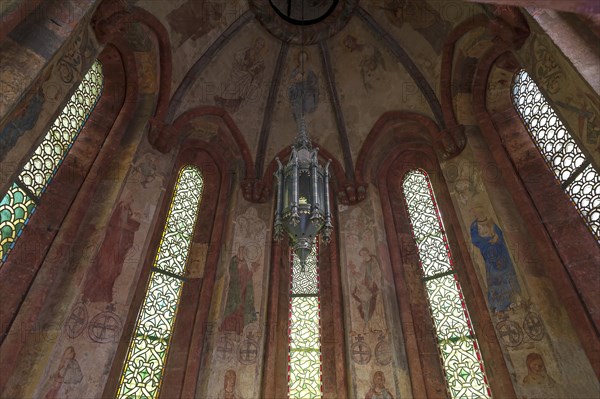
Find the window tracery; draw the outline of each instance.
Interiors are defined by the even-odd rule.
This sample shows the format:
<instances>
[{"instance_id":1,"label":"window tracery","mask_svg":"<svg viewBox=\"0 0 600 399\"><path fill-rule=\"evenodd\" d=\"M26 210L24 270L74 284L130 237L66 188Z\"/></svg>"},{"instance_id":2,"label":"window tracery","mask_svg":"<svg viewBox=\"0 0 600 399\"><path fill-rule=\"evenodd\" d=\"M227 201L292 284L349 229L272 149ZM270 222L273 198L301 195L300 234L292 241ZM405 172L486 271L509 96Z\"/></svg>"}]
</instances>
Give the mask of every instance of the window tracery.
<instances>
[{"instance_id":1,"label":"window tracery","mask_svg":"<svg viewBox=\"0 0 600 399\"><path fill-rule=\"evenodd\" d=\"M322 382L320 315L319 280L318 257L318 243L315 242L307 259L305 267L301 267L298 257L293 254L290 282L289 323L288 335L289 339L288 370L288 392L289 398L321 398Z\"/></svg>"},{"instance_id":2,"label":"window tracery","mask_svg":"<svg viewBox=\"0 0 600 399\"><path fill-rule=\"evenodd\" d=\"M0 265L6 261L8 255L34 212L44 193L86 122L102 94L103 88L103 76L101 63L96 60L46 134L0 203Z\"/></svg>"},{"instance_id":3,"label":"window tracery","mask_svg":"<svg viewBox=\"0 0 600 399\"><path fill-rule=\"evenodd\" d=\"M525 70L520 70L514 77L512 92L512 101L534 143L563 189L567 194L597 241L600 242L600 176L582 151L556 113L545 98L534 81Z\"/></svg>"},{"instance_id":4,"label":"window tracery","mask_svg":"<svg viewBox=\"0 0 600 399\"><path fill-rule=\"evenodd\" d=\"M434 324L439 352L446 378L446 384L451 398L491 398L491 393L478 344L464 299L461 287L454 269L452 257L433 191L427 173L420 169L407 172L402 183L404 197L408 212L414 239L417 246L423 281L426 289L430 311Z\"/></svg>"},{"instance_id":5,"label":"window tracery","mask_svg":"<svg viewBox=\"0 0 600 399\"><path fill-rule=\"evenodd\" d=\"M153 398L158 396L162 380L164 368L183 284L186 265L203 190L203 180L201 172L193 166L186 166L181 169L174 191L165 225L150 277L143 304L138 315L134 332L130 343L117 394L117 398L142 397Z\"/></svg>"}]
</instances>

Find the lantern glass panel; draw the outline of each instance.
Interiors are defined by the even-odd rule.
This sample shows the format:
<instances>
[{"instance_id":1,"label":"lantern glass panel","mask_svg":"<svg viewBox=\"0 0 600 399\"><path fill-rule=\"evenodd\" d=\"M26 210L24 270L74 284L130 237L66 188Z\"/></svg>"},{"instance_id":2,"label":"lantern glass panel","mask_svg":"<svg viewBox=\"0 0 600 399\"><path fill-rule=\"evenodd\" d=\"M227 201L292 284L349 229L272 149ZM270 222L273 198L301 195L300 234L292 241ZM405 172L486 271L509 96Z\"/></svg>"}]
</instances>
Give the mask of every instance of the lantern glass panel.
<instances>
[{"instance_id":1,"label":"lantern glass panel","mask_svg":"<svg viewBox=\"0 0 600 399\"><path fill-rule=\"evenodd\" d=\"M318 198L321 209L321 212L324 212L325 206L324 191L325 193L324 176L319 171L317 174L318 181L317 179L318 185Z\"/></svg>"},{"instance_id":2,"label":"lantern glass panel","mask_svg":"<svg viewBox=\"0 0 600 399\"><path fill-rule=\"evenodd\" d=\"M283 207L284 211L290 207L292 201L293 195L293 188L292 169L290 168L286 172L284 176L284 190Z\"/></svg>"},{"instance_id":3,"label":"lantern glass panel","mask_svg":"<svg viewBox=\"0 0 600 399\"><path fill-rule=\"evenodd\" d=\"M311 205L313 201L312 198L312 190L310 174L305 172L300 174L299 179L299 205Z\"/></svg>"}]
</instances>

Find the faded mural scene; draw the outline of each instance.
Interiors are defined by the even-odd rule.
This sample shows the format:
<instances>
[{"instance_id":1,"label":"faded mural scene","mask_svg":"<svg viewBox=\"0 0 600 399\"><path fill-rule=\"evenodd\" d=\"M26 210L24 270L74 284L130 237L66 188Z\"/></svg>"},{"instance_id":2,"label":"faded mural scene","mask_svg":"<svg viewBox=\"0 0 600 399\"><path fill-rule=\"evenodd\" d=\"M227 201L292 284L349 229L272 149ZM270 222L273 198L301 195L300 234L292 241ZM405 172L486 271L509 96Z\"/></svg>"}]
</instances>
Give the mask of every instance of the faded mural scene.
<instances>
[{"instance_id":1,"label":"faded mural scene","mask_svg":"<svg viewBox=\"0 0 600 399\"><path fill-rule=\"evenodd\" d=\"M404 351L397 338L399 322L397 306L394 298L392 273L385 236L382 215L377 203L377 197L373 194L374 199L355 207L340 207L341 262L345 267L343 284L345 296L351 300L345 302L345 322L352 374L353 388L359 397L372 398L382 397L399 398L411 391Z\"/></svg>"},{"instance_id":2,"label":"faded mural scene","mask_svg":"<svg viewBox=\"0 0 600 399\"><path fill-rule=\"evenodd\" d=\"M600 100L597 2L585 0L529 1L437 0L205 1L103 0L68 2L32 0L2 2L0 19L0 397L60 399L117 398L277 399L281 398L368 399L446 398L583 399L600 397Z\"/></svg>"}]
</instances>

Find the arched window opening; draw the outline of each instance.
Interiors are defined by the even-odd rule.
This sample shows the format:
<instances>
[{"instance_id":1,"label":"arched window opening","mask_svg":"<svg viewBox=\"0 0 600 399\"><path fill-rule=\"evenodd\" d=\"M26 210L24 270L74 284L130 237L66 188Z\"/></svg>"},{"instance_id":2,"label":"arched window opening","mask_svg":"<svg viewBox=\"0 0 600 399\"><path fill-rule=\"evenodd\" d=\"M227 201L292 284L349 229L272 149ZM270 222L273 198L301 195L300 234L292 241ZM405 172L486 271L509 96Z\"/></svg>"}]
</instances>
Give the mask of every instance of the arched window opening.
<instances>
[{"instance_id":1,"label":"arched window opening","mask_svg":"<svg viewBox=\"0 0 600 399\"><path fill-rule=\"evenodd\" d=\"M14 246L40 201L42 195L46 190L86 122L102 94L103 86L102 64L96 60L61 112L55 120L42 141L35 150L5 195L0 203L0 266L4 264L11 250Z\"/></svg>"},{"instance_id":2,"label":"arched window opening","mask_svg":"<svg viewBox=\"0 0 600 399\"><path fill-rule=\"evenodd\" d=\"M514 77L512 92L512 101L529 134L548 166L552 171L562 188L567 194L597 241L600 242L600 176L580 148L532 79L525 70L520 70Z\"/></svg>"},{"instance_id":3,"label":"arched window opening","mask_svg":"<svg viewBox=\"0 0 600 399\"><path fill-rule=\"evenodd\" d=\"M301 267L298 257L294 254L291 260L292 268L290 276L289 326L288 331L289 343L288 366L288 392L289 398L322 398L322 372L321 349L319 280L318 255L318 242L315 242L307 259L305 267Z\"/></svg>"},{"instance_id":4,"label":"arched window opening","mask_svg":"<svg viewBox=\"0 0 600 399\"><path fill-rule=\"evenodd\" d=\"M452 398L491 398L491 393L478 344L463 296L462 290L455 271L452 257L431 184L425 171L418 169L407 172L402 184L404 197L410 220L413 237L417 246L423 282L426 288L430 311L434 323L438 347L449 393Z\"/></svg>"},{"instance_id":5,"label":"arched window opening","mask_svg":"<svg viewBox=\"0 0 600 399\"><path fill-rule=\"evenodd\" d=\"M150 276L143 304L139 312L121 376L117 397L122 398L137 397L156 398L159 392L180 297L184 280L185 270L203 191L203 178L200 171L192 166L185 166L180 171L171 202L164 229Z\"/></svg>"}]
</instances>

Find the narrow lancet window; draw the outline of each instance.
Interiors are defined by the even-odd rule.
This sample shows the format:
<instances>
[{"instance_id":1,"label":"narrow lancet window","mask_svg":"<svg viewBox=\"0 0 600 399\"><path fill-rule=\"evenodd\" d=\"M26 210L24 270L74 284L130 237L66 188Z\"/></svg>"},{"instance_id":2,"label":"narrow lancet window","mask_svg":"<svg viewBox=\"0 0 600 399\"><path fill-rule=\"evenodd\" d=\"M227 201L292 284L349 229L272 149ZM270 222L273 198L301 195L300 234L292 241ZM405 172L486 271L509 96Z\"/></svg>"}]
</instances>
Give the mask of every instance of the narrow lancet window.
<instances>
[{"instance_id":1,"label":"narrow lancet window","mask_svg":"<svg viewBox=\"0 0 600 399\"><path fill-rule=\"evenodd\" d=\"M172 198L161 240L152 269L144 301L138 315L134 332L130 343L117 394L117 398L155 398L159 394L164 368L183 284L185 271L203 189L203 179L199 170L192 166L186 166L181 169Z\"/></svg>"},{"instance_id":2,"label":"narrow lancet window","mask_svg":"<svg viewBox=\"0 0 600 399\"><path fill-rule=\"evenodd\" d=\"M4 263L40 201L43 194L69 151L94 108L102 93L103 87L102 64L96 60L48 131L23 168L18 176L0 202L0 266Z\"/></svg>"},{"instance_id":3,"label":"narrow lancet window","mask_svg":"<svg viewBox=\"0 0 600 399\"><path fill-rule=\"evenodd\" d=\"M425 171L419 169L407 172L403 182L403 191L414 239L417 245L423 281L427 293L430 311L433 319L439 351L449 393L452 398L491 398L491 393L478 344L464 299L461 287L454 269L453 260L435 198L428 176Z\"/></svg>"},{"instance_id":4,"label":"narrow lancet window","mask_svg":"<svg viewBox=\"0 0 600 399\"><path fill-rule=\"evenodd\" d=\"M587 158L532 79L526 71L521 70L515 75L512 90L512 98L514 106L522 119L530 136L541 154L563 189L568 195L596 239L600 243L600 175Z\"/></svg>"},{"instance_id":5,"label":"narrow lancet window","mask_svg":"<svg viewBox=\"0 0 600 399\"><path fill-rule=\"evenodd\" d=\"M289 321L288 392L291 399L304 399L321 398L322 381L320 318L319 278L318 259L318 243L314 243L304 269L300 264L299 258L294 254L292 260L292 266L290 286Z\"/></svg>"}]
</instances>

